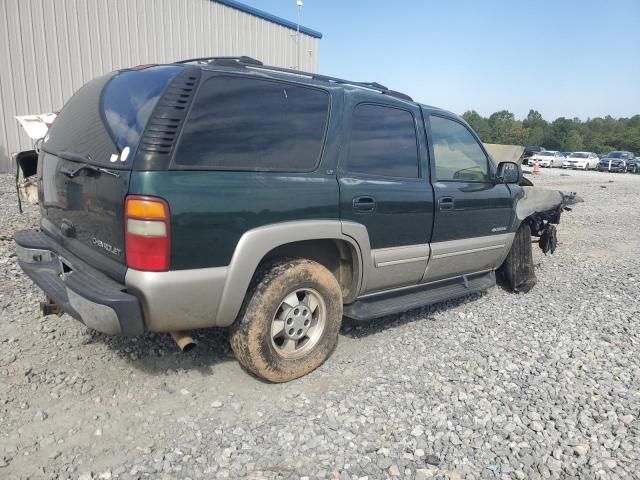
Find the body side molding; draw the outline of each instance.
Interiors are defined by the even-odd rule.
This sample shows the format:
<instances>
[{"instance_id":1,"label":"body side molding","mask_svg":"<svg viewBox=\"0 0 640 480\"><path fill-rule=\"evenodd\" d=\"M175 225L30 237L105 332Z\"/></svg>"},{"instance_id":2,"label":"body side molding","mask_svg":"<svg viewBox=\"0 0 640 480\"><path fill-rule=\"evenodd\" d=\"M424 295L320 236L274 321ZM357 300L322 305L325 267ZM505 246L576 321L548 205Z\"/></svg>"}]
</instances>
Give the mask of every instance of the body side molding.
<instances>
[{"instance_id":1,"label":"body side molding","mask_svg":"<svg viewBox=\"0 0 640 480\"><path fill-rule=\"evenodd\" d=\"M510 250L515 233L506 233L501 234L431 243L431 255L422 279L423 283L461 275L468 272L490 270L498 268Z\"/></svg>"},{"instance_id":2,"label":"body side molding","mask_svg":"<svg viewBox=\"0 0 640 480\"><path fill-rule=\"evenodd\" d=\"M128 269L125 279L127 290L133 293L139 298L144 315L145 330L163 332L211 327L215 325L215 315L227 279L228 267L212 267L200 269L175 270L164 272L151 272Z\"/></svg>"},{"instance_id":3,"label":"body side molding","mask_svg":"<svg viewBox=\"0 0 640 480\"><path fill-rule=\"evenodd\" d=\"M371 256L372 266L368 282L365 286L364 292L368 292L384 290L397 287L419 283L423 276L430 253L430 249L429 244L415 244L402 246L377 249L371 251Z\"/></svg>"}]
</instances>

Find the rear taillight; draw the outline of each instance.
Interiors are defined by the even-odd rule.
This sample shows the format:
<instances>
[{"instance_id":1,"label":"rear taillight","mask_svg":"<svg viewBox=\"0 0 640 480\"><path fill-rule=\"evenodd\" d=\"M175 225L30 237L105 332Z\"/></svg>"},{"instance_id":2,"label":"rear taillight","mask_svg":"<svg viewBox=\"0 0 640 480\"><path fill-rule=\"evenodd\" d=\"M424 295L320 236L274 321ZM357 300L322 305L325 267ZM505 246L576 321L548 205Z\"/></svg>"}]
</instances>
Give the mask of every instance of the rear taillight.
<instances>
[{"instance_id":1,"label":"rear taillight","mask_svg":"<svg viewBox=\"0 0 640 480\"><path fill-rule=\"evenodd\" d=\"M137 196L132 195L126 197L125 208L125 246L127 266L134 269L148 271L165 271L169 269L170 263L170 218L169 207L166 201L157 197Z\"/></svg>"}]
</instances>

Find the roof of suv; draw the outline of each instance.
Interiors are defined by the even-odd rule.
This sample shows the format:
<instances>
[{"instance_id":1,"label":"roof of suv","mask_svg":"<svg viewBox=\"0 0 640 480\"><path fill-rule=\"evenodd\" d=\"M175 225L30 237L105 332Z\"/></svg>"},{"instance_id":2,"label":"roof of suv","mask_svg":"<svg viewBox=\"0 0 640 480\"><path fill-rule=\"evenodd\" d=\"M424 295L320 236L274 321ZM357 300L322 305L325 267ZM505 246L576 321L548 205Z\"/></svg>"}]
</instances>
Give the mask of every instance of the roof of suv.
<instances>
[{"instance_id":1,"label":"roof of suv","mask_svg":"<svg viewBox=\"0 0 640 480\"><path fill-rule=\"evenodd\" d=\"M458 115L443 109L415 102L409 95L396 91L376 82L358 82L320 74L284 68L266 65L261 62L250 57L244 56L240 57L214 57L196 58L174 62L180 64L194 63L207 70L236 72L240 70L246 73L257 73L270 78L282 80L291 80L293 76L302 79L306 83L324 86L340 87L346 90L364 90L388 96L420 106L426 109L448 114L454 116Z\"/></svg>"}]
</instances>

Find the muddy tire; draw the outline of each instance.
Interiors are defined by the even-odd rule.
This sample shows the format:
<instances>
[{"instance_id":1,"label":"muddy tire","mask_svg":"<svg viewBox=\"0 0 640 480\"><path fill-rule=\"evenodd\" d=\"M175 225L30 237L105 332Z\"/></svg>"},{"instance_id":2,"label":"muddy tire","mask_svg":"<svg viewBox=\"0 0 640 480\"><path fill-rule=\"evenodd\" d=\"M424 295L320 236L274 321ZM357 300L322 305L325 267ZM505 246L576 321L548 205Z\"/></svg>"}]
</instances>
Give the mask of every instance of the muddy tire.
<instances>
[{"instance_id":1,"label":"muddy tire","mask_svg":"<svg viewBox=\"0 0 640 480\"><path fill-rule=\"evenodd\" d=\"M526 293L534 287L537 281L534 271L531 235L531 230L529 224L522 224L517 231L510 251L498 272L502 279L505 286L512 291Z\"/></svg>"},{"instance_id":2,"label":"muddy tire","mask_svg":"<svg viewBox=\"0 0 640 480\"><path fill-rule=\"evenodd\" d=\"M272 382L286 382L305 375L318 367L329 357L336 345L342 319L342 296L340 287L336 279L324 266L306 259L289 259L265 266L254 277L238 317L232 326L230 338L232 348L238 361L248 370L258 376Z\"/></svg>"}]
</instances>

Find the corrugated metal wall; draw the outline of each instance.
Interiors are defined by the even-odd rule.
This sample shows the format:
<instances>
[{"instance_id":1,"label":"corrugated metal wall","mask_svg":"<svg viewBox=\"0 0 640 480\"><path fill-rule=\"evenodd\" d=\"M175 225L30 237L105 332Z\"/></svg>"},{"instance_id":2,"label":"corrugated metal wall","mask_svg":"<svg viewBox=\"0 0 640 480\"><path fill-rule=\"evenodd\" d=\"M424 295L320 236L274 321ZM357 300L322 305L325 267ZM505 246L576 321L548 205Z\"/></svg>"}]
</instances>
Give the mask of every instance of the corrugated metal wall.
<instances>
[{"instance_id":1,"label":"corrugated metal wall","mask_svg":"<svg viewBox=\"0 0 640 480\"><path fill-rule=\"evenodd\" d=\"M9 169L9 155L13 152L31 148L31 142L15 119L16 115L44 113L59 110L66 100L87 81L103 73L124 67L148 63L160 63L195 57L223 55L247 55L276 66L293 67L297 64L296 40L291 29L210 0L0 0L0 173ZM319 39L301 33L301 70L316 72Z\"/></svg>"}]
</instances>

